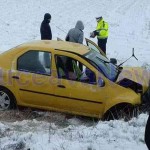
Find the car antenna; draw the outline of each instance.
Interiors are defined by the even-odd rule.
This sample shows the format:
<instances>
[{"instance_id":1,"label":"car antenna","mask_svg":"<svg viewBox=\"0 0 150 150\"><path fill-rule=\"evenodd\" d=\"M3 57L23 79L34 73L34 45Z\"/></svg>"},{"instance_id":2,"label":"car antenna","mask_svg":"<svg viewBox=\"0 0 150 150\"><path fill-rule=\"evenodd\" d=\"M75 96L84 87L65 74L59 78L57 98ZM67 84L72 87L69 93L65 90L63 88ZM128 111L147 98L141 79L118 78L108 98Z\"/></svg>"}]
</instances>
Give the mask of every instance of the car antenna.
<instances>
[{"instance_id":1,"label":"car antenna","mask_svg":"<svg viewBox=\"0 0 150 150\"><path fill-rule=\"evenodd\" d=\"M127 61L132 57L134 57L138 62L138 60L134 53L134 47L132 50L132 56L130 57L126 60L117 66L119 67Z\"/></svg>"},{"instance_id":2,"label":"car antenna","mask_svg":"<svg viewBox=\"0 0 150 150\"><path fill-rule=\"evenodd\" d=\"M138 62L138 60L134 53L134 47L132 50L132 57L134 57Z\"/></svg>"}]
</instances>

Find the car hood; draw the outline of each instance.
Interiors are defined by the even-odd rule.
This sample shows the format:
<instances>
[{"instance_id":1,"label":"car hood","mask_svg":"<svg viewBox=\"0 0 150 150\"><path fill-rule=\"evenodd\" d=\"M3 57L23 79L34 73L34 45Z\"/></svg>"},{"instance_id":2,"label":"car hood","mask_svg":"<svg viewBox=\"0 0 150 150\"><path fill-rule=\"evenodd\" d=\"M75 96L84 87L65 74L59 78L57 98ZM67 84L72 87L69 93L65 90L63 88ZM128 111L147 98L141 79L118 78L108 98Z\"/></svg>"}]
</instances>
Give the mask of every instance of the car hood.
<instances>
[{"instance_id":1,"label":"car hood","mask_svg":"<svg viewBox=\"0 0 150 150\"><path fill-rule=\"evenodd\" d=\"M118 82L124 79L128 79L133 81L141 85L142 85L143 89L143 93L144 92L148 89L150 81L150 71L147 70L140 67L124 67L121 73L120 73L116 82Z\"/></svg>"}]
</instances>

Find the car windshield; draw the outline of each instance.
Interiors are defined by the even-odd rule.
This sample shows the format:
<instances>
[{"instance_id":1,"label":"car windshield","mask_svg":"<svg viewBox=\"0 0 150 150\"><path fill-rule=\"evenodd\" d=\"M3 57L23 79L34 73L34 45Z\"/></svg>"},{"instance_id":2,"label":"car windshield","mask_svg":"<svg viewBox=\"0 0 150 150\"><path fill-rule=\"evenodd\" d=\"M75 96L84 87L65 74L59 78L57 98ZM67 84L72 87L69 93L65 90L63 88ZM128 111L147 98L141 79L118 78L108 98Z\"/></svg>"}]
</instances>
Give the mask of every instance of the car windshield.
<instances>
[{"instance_id":1,"label":"car windshield","mask_svg":"<svg viewBox=\"0 0 150 150\"><path fill-rule=\"evenodd\" d=\"M116 80L118 73L117 67L111 63L110 63L109 59L108 59L100 54L101 53L95 52L97 51L90 50L90 52L86 53L84 56L88 59L89 59L92 64L98 69L98 71L102 72L109 80L114 81Z\"/></svg>"}]
</instances>

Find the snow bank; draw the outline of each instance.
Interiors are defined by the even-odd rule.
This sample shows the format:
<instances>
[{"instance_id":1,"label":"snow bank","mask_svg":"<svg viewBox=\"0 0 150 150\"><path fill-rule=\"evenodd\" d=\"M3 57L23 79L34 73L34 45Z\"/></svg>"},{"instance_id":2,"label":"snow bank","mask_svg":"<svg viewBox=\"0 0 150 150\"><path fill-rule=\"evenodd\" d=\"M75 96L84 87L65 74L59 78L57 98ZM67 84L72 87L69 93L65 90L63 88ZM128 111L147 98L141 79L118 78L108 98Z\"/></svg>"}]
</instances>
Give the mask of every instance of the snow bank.
<instances>
[{"instance_id":1,"label":"snow bank","mask_svg":"<svg viewBox=\"0 0 150 150\"><path fill-rule=\"evenodd\" d=\"M82 120L75 118L69 119L65 121L68 123L67 128L60 125L56 125L56 124L52 122L38 121L34 119L30 120L19 121L10 123L6 122L0 123L0 137L1 135L0 141L1 145L0 146L1 149L5 149L11 147L19 146L25 148L29 148L32 150L50 149L80 150L113 150L111 149L120 150L147 150L144 141L144 134L146 121L148 116L145 114L141 114L138 118L134 118L126 123L122 120L104 121L95 122Z\"/></svg>"}]
</instances>

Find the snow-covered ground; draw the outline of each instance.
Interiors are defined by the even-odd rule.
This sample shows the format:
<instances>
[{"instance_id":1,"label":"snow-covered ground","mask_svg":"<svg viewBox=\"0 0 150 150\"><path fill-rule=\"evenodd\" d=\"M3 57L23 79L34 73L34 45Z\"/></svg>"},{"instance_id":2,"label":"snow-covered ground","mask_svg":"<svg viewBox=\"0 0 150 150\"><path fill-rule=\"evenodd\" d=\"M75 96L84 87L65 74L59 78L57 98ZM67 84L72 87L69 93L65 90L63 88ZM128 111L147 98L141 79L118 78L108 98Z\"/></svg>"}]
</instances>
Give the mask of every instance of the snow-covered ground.
<instances>
[{"instance_id":1,"label":"snow-covered ground","mask_svg":"<svg viewBox=\"0 0 150 150\"><path fill-rule=\"evenodd\" d=\"M126 122L122 120L106 121L102 121L96 122L91 119L87 118L79 118L74 117L67 120L65 116L59 113L47 112L33 112L27 111L23 113L19 112L7 112L0 115L1 120L0 125L0 149L5 150L26 150L29 148L32 150L147 150L146 146L144 142L144 136L145 126L147 119L147 114L141 114L138 118L134 118L130 121Z\"/></svg>"},{"instance_id":2,"label":"snow-covered ground","mask_svg":"<svg viewBox=\"0 0 150 150\"><path fill-rule=\"evenodd\" d=\"M86 38L89 38L89 33L95 29L96 24L95 17L102 15L109 24L110 33L107 45L107 54L109 58L113 57L117 58L118 62L121 62L131 56L132 52L132 48L135 48L135 54L138 59L138 61L133 58L126 62L125 65L134 66L143 66L149 68L150 62L149 56L150 54L150 1L148 0L91 0L56 0L0 0L0 15L1 13L0 22L0 52L2 52L21 43L33 40L36 40L40 39L40 24L43 19L44 13L49 12L52 16L51 26L54 40L58 37L64 39L69 29L75 26L76 20L82 20L85 25L84 33ZM101 121L96 124L90 125L84 121L75 118L67 120L63 120L63 125L65 121L66 126L57 125L54 121L39 121L30 119L16 122L0 121L0 149L5 150L10 150L16 146L20 149L24 147L33 150L86 150L107 150L111 149L118 150L145 150L147 149L144 143L144 132L147 116L146 114L142 114L136 120L135 118L129 122L119 121L101 122ZM96 37L93 41L97 42Z\"/></svg>"}]
</instances>

